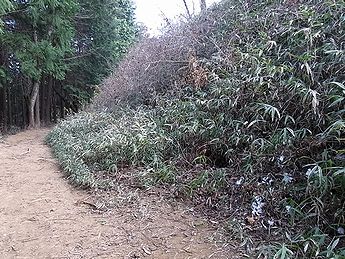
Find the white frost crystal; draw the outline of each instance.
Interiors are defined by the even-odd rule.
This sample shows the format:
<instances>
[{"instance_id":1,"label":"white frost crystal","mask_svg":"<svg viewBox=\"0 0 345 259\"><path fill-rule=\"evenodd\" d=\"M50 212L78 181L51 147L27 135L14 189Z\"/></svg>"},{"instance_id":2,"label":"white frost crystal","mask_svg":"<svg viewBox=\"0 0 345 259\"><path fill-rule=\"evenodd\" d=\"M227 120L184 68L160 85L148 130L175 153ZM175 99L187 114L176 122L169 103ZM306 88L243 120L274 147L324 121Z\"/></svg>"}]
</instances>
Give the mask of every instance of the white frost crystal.
<instances>
[{"instance_id":1,"label":"white frost crystal","mask_svg":"<svg viewBox=\"0 0 345 259\"><path fill-rule=\"evenodd\" d=\"M244 177L241 177L240 179L236 181L236 185L241 185L244 181Z\"/></svg>"},{"instance_id":2,"label":"white frost crystal","mask_svg":"<svg viewBox=\"0 0 345 259\"><path fill-rule=\"evenodd\" d=\"M286 209L289 214L292 208L291 206L287 205L286 204L285 209Z\"/></svg>"},{"instance_id":3,"label":"white frost crystal","mask_svg":"<svg viewBox=\"0 0 345 259\"><path fill-rule=\"evenodd\" d=\"M271 226L275 225L274 224L274 220L268 220L268 224Z\"/></svg>"},{"instance_id":4,"label":"white frost crystal","mask_svg":"<svg viewBox=\"0 0 345 259\"><path fill-rule=\"evenodd\" d=\"M280 168L284 167L283 166L284 160L285 162L285 157L282 155L280 155L280 156L275 159L277 159L277 163Z\"/></svg>"},{"instance_id":5,"label":"white frost crystal","mask_svg":"<svg viewBox=\"0 0 345 259\"><path fill-rule=\"evenodd\" d=\"M282 179L283 183L288 184L292 182L293 180L293 178L291 177L292 176L286 173L284 173L283 180Z\"/></svg>"},{"instance_id":6,"label":"white frost crystal","mask_svg":"<svg viewBox=\"0 0 345 259\"><path fill-rule=\"evenodd\" d=\"M275 181L273 179L267 176L265 177L263 177L261 182L258 183L258 185L267 184L265 185L270 185Z\"/></svg>"},{"instance_id":7,"label":"white frost crystal","mask_svg":"<svg viewBox=\"0 0 345 259\"><path fill-rule=\"evenodd\" d=\"M308 178L312 176L315 172L310 168L309 168L306 173L306 175Z\"/></svg>"},{"instance_id":8,"label":"white frost crystal","mask_svg":"<svg viewBox=\"0 0 345 259\"><path fill-rule=\"evenodd\" d=\"M338 234L340 235L344 235L345 233L345 229L343 227L339 227L337 230Z\"/></svg>"},{"instance_id":9,"label":"white frost crystal","mask_svg":"<svg viewBox=\"0 0 345 259\"><path fill-rule=\"evenodd\" d=\"M263 198L259 196L256 196L253 201L251 205L252 211L252 215L256 216L260 216L263 212L263 208L265 204L263 201Z\"/></svg>"}]
</instances>

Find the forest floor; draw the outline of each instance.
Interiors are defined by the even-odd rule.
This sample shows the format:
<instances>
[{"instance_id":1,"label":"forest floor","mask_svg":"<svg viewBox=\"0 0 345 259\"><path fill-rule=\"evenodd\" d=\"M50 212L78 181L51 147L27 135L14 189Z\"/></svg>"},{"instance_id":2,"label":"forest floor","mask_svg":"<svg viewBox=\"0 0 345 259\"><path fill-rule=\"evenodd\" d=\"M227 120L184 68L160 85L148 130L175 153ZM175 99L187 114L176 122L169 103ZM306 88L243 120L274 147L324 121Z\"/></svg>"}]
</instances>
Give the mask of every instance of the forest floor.
<instances>
[{"instance_id":1,"label":"forest floor","mask_svg":"<svg viewBox=\"0 0 345 259\"><path fill-rule=\"evenodd\" d=\"M0 143L0 257L5 259L10 258L238 258L229 252L234 249L224 242L224 236L207 220L197 216L192 209L185 204L175 201L168 201L156 193L139 194L134 191L131 195L136 198L131 201L109 209L102 205L102 195L76 189L69 185L51 154L50 150L44 143L44 139L49 130L34 130L23 132L7 138Z\"/></svg>"}]
</instances>

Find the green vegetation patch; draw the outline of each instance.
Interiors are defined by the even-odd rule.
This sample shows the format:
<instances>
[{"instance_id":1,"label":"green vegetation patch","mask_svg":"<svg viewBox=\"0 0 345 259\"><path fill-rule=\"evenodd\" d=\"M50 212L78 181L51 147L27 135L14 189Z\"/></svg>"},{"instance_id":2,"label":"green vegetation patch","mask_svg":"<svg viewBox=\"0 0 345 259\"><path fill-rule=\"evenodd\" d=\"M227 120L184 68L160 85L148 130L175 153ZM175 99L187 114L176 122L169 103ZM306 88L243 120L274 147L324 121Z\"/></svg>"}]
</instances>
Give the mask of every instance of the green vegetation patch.
<instances>
[{"instance_id":1,"label":"green vegetation patch","mask_svg":"<svg viewBox=\"0 0 345 259\"><path fill-rule=\"evenodd\" d=\"M208 12L212 25L206 26L199 45L188 43L196 51L184 55L190 64L181 64L179 71L186 69L185 73L173 78L174 82L152 85L150 79L157 73L144 64L148 61L137 59L138 66L119 66L121 73L141 78L142 87L136 86L121 92L123 80L120 75L116 75L97 101L102 110L106 106L111 113L92 112L79 114L59 124L48 137L48 141L69 177L74 183L86 187L111 187L131 170L136 182L142 186L164 185L175 195L189 196L196 204L203 205L216 218L224 219L231 238L238 238L251 256L258 256L262 258L344 258L345 254L345 119L345 50L345 5L344 1L306 1L302 3L274 1L246 1L240 2L224 1ZM192 28L194 23L205 26L205 16L188 23ZM110 95L109 87L113 87L118 99ZM170 66L165 66L165 73L173 73ZM174 52L164 59L171 60ZM164 34L160 40L164 43ZM172 37L173 31L166 38Z\"/></svg>"}]
</instances>

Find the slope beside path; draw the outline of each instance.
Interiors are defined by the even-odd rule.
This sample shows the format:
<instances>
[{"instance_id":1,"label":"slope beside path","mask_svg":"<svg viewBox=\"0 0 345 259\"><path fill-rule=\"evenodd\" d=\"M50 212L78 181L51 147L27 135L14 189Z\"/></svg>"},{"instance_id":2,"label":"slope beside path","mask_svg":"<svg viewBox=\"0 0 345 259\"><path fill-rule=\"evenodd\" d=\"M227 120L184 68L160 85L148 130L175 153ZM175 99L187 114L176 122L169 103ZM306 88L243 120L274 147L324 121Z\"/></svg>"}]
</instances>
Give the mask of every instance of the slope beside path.
<instances>
[{"instance_id":1,"label":"slope beside path","mask_svg":"<svg viewBox=\"0 0 345 259\"><path fill-rule=\"evenodd\" d=\"M33 130L23 132L7 138L0 144L0 258L141 258L235 258L226 252L230 248L224 243L218 242L219 238L213 229L203 220L194 216L182 205L173 206L161 199L150 200L145 198L135 206L122 208L118 210L114 209L103 213L92 211L87 204L88 194L84 191L76 190L67 183L52 156L49 149L44 143L44 138L48 130Z\"/></svg>"}]
</instances>

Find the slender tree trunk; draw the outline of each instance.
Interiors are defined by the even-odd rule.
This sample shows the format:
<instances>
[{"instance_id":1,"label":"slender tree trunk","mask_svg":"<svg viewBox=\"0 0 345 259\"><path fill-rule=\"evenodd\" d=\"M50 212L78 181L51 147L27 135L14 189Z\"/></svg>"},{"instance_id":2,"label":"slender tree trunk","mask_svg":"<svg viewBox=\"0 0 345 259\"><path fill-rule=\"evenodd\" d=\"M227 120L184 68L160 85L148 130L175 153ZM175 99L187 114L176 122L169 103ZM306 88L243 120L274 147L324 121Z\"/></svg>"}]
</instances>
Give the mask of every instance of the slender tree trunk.
<instances>
[{"instance_id":1,"label":"slender tree trunk","mask_svg":"<svg viewBox=\"0 0 345 259\"><path fill-rule=\"evenodd\" d=\"M40 82L39 81L35 81L33 84L33 87L32 92L30 97L29 110L29 128L34 128L36 127L35 114L35 106L37 99L39 91Z\"/></svg>"},{"instance_id":2,"label":"slender tree trunk","mask_svg":"<svg viewBox=\"0 0 345 259\"><path fill-rule=\"evenodd\" d=\"M26 99L23 95L22 108L22 127L25 127L27 124L27 110L26 103Z\"/></svg>"},{"instance_id":3,"label":"slender tree trunk","mask_svg":"<svg viewBox=\"0 0 345 259\"><path fill-rule=\"evenodd\" d=\"M0 131L6 131L7 129L7 93L6 89L4 86L0 86Z\"/></svg>"},{"instance_id":4,"label":"slender tree trunk","mask_svg":"<svg viewBox=\"0 0 345 259\"><path fill-rule=\"evenodd\" d=\"M48 79L48 85L47 94L46 99L47 97L46 104L46 108L45 119L47 124L50 124L51 122L51 118L52 104L53 94L52 90L53 84L53 77L50 75Z\"/></svg>"},{"instance_id":5,"label":"slender tree trunk","mask_svg":"<svg viewBox=\"0 0 345 259\"><path fill-rule=\"evenodd\" d=\"M39 90L36 98L35 109L35 127L38 128L40 127L40 120L41 122L40 117L40 92Z\"/></svg>"},{"instance_id":6,"label":"slender tree trunk","mask_svg":"<svg viewBox=\"0 0 345 259\"><path fill-rule=\"evenodd\" d=\"M12 110L12 125L16 126L18 125L17 122L17 116L18 118L17 113L18 115L17 111L18 113L17 108L17 98L16 94L13 95Z\"/></svg>"},{"instance_id":7,"label":"slender tree trunk","mask_svg":"<svg viewBox=\"0 0 345 259\"><path fill-rule=\"evenodd\" d=\"M53 91L52 94L52 118L54 123L58 122L57 121L57 103L56 99L57 97L56 98L57 95L55 91ZM53 81L52 89L55 90L56 84L56 80Z\"/></svg>"},{"instance_id":8,"label":"slender tree trunk","mask_svg":"<svg viewBox=\"0 0 345 259\"><path fill-rule=\"evenodd\" d=\"M63 99L61 95L60 102L60 118L65 119L65 102L64 97ZM61 81L59 82L60 90L60 91L62 94L63 96L63 91Z\"/></svg>"},{"instance_id":9,"label":"slender tree trunk","mask_svg":"<svg viewBox=\"0 0 345 259\"><path fill-rule=\"evenodd\" d=\"M41 86L40 97L40 101L41 119L41 124L46 125L48 124L47 117L47 112L49 108L48 107L50 106L47 106L47 99L49 83L48 84L49 76L46 76L43 83L44 87L44 92L42 87Z\"/></svg>"},{"instance_id":10,"label":"slender tree trunk","mask_svg":"<svg viewBox=\"0 0 345 259\"><path fill-rule=\"evenodd\" d=\"M29 128L35 128L39 126L39 100L38 95L39 97L40 84L40 80L34 80L33 83L32 91L31 93L29 107ZM33 39L36 45L38 43L38 39L37 32L38 31L34 30L33 35ZM37 103L38 109L37 107L35 111L35 106ZM35 117L35 113L36 115L36 120ZM38 114L38 119L37 117Z\"/></svg>"},{"instance_id":11,"label":"slender tree trunk","mask_svg":"<svg viewBox=\"0 0 345 259\"><path fill-rule=\"evenodd\" d=\"M8 122L8 126L11 126L12 124L12 96L10 90L8 90L7 93L7 109L8 115L7 113Z\"/></svg>"}]
</instances>

